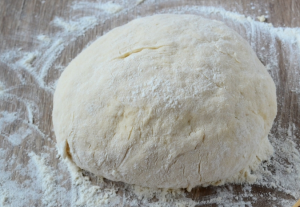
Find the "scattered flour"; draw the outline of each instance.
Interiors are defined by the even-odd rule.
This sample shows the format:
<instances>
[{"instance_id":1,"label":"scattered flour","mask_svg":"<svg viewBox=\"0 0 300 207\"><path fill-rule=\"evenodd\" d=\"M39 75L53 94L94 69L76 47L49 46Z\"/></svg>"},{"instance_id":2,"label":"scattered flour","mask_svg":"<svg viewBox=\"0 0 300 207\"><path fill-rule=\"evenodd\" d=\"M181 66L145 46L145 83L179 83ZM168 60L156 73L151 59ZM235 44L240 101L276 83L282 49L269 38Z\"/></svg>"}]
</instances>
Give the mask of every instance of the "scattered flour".
<instances>
[{"instance_id":1,"label":"scattered flour","mask_svg":"<svg viewBox=\"0 0 300 207\"><path fill-rule=\"evenodd\" d=\"M88 27L94 26L97 24L97 20L94 16L90 16L88 17L83 17L74 21L66 21L61 18L56 17L53 21L53 24L57 26L62 28L65 32L66 33L68 33L78 31L84 31L84 29Z\"/></svg>"},{"instance_id":2,"label":"scattered flour","mask_svg":"<svg viewBox=\"0 0 300 207\"><path fill-rule=\"evenodd\" d=\"M55 181L55 170L52 169L48 166L47 165L45 157L39 156L34 153L35 152L31 152L28 154L31 162L32 162L36 169L36 176L39 181L39 183L41 186L41 190L43 191L42 204L45 206L53 206L53 207L57 206L57 200L55 199L57 195L61 192L58 191L57 185Z\"/></svg>"},{"instance_id":3,"label":"scattered flour","mask_svg":"<svg viewBox=\"0 0 300 207\"><path fill-rule=\"evenodd\" d=\"M257 18L260 22L264 22L266 19L264 15L260 15L262 16L258 16Z\"/></svg>"},{"instance_id":4,"label":"scattered flour","mask_svg":"<svg viewBox=\"0 0 300 207\"><path fill-rule=\"evenodd\" d=\"M103 3L100 2L102 1L92 2L81 1L73 4L72 9L76 10L81 9L94 9L103 10L104 12L112 14L120 12L123 8L121 5L111 2Z\"/></svg>"},{"instance_id":5,"label":"scattered flour","mask_svg":"<svg viewBox=\"0 0 300 207\"><path fill-rule=\"evenodd\" d=\"M26 96L33 91L20 94L15 92L18 87L30 88L30 84L35 84L48 98L49 106L52 102L52 97L56 84L57 79L47 81L47 73L54 72L60 74L65 66L56 61L66 48L86 33L115 15L125 15L131 12L136 5L140 8L149 6L153 1L138 0L125 6L111 2L106 3L81 1L73 3L68 12L88 11L89 15L85 17L75 17L69 21L56 16L50 25L59 30L54 34L40 34L35 37L38 43L34 51L25 51L21 48L14 48L4 51L0 54L0 61L6 64L17 81L13 83L0 79L0 103L8 102L13 105L24 105L22 112L20 107L13 111L0 111L0 137L3 141L0 150L0 206L193 206L197 205L235 206L260 206L259 202L264 200L274 205L281 206L292 206L300 196L300 175L299 126L291 119L287 127L278 121L275 122L269 138L275 150L275 155L270 161L264 162L254 174L259 178L254 185L243 184L238 186L228 185L217 187L208 187L209 194L201 194L201 188L199 192L201 197L194 199L186 192L182 190L149 189L127 184L109 181L103 178L96 177L80 169L70 160L57 157L54 138L52 129L43 128L40 123L42 122L40 114L46 113L43 108L39 108L38 104L44 96L39 96L35 99L31 99ZM279 73L280 64L284 64L286 69L289 93L300 94L299 70L300 60L300 28L275 28L270 24L259 22L240 14L213 7L182 6L165 9L157 9L155 13L186 13L197 14L207 18L221 20L241 34L251 45L256 52L259 58L268 69L279 89L281 89ZM26 145L29 138L34 140L34 148L25 147L17 152L12 153L10 146ZM279 108L281 111L284 102L283 97L278 97ZM279 62L279 55L283 50L283 55L284 63ZM21 123L18 128L13 128L17 122ZM44 122L51 126L51 119ZM280 39L281 45L277 44ZM236 188L240 189L237 193Z\"/></svg>"},{"instance_id":6,"label":"scattered flour","mask_svg":"<svg viewBox=\"0 0 300 207\"><path fill-rule=\"evenodd\" d=\"M2 135L3 131L7 125L13 123L17 118L17 114L16 112L10 113L12 112L2 111L0 113L0 130Z\"/></svg>"},{"instance_id":7,"label":"scattered flour","mask_svg":"<svg viewBox=\"0 0 300 207\"><path fill-rule=\"evenodd\" d=\"M51 40L48 36L41 34L37 36L37 39L43 42L51 42Z\"/></svg>"},{"instance_id":8,"label":"scattered flour","mask_svg":"<svg viewBox=\"0 0 300 207\"><path fill-rule=\"evenodd\" d=\"M142 4L145 0L136 0L136 5Z\"/></svg>"},{"instance_id":9,"label":"scattered flour","mask_svg":"<svg viewBox=\"0 0 300 207\"><path fill-rule=\"evenodd\" d=\"M49 155L45 154L37 155L33 152L25 153L30 157L28 164L19 164L14 166L18 158L14 156L9 157L6 161L8 150L0 149L0 195L0 206L8 207L23 206L70 206L69 195L71 193L61 186L66 182L59 175L57 171L48 166L46 160L49 160ZM16 182L16 177L24 181L22 183ZM58 168L60 172L64 172L63 169Z\"/></svg>"},{"instance_id":10,"label":"scattered flour","mask_svg":"<svg viewBox=\"0 0 300 207\"><path fill-rule=\"evenodd\" d=\"M9 142L13 145L16 146L21 144L23 140L24 139L28 136L31 135L32 131L31 129L27 128L28 129L20 128L15 132L14 132L6 137Z\"/></svg>"}]
</instances>

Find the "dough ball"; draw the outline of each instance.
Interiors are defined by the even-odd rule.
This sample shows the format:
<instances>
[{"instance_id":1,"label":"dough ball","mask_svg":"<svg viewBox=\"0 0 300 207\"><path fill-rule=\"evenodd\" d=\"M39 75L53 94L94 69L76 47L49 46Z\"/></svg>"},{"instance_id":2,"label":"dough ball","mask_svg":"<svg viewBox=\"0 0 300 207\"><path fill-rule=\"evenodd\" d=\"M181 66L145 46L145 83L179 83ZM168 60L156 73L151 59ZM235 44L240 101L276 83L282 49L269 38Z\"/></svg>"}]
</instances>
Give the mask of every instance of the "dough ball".
<instances>
[{"instance_id":1,"label":"dough ball","mask_svg":"<svg viewBox=\"0 0 300 207\"><path fill-rule=\"evenodd\" d=\"M234 31L221 22L210 20L193 15L177 15L165 14L136 19L125 25L114 29L101 37L82 52L71 62L60 77L54 97L53 122L59 151L81 168L114 181L121 181L142 186L162 188L191 188L198 185L218 185L227 182L241 182L255 180L249 172L261 161L269 158L273 151L267 137L277 111L276 94L274 82L247 42Z\"/></svg>"}]
</instances>

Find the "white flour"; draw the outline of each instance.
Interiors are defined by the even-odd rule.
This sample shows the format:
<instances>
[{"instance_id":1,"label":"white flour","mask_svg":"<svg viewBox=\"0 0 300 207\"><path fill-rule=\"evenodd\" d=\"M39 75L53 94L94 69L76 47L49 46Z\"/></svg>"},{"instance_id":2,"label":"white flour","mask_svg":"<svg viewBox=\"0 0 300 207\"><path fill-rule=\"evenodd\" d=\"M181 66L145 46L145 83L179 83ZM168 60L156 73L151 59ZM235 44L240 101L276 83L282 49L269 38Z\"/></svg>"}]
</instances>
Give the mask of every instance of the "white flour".
<instances>
[{"instance_id":1,"label":"white flour","mask_svg":"<svg viewBox=\"0 0 300 207\"><path fill-rule=\"evenodd\" d=\"M34 50L26 51L18 47L9 49L0 54L0 61L4 62L15 79L8 82L1 79L0 86L0 94L1 102L7 102L13 106L6 111L0 111L0 129L3 140L0 150L0 206L127 206L188 206L216 204L218 206L256 206L262 199L279 206L292 206L300 196L300 164L299 141L299 128L290 118L289 125L284 125L276 120L269 138L275 150L275 155L270 161L262 164L256 174L260 179L253 185L227 185L219 187L209 187L210 194L204 194L198 199L192 199L185 191L179 190L175 191L143 188L136 186L108 181L97 177L97 185L92 184L87 173L80 170L71 162L57 157L52 128L42 126L51 126L51 120L41 120L42 115L49 113L43 106L39 106L40 100L46 97L50 106L55 88L57 79L71 58L64 62L59 60L61 54L87 33L117 15L125 15L135 9L148 7L153 2L140 0L124 1L120 4L110 2L106 3L85 1L73 3L68 12L84 12L89 15L83 17L77 16L69 20L56 16L49 26L57 29L56 34L40 34L36 36L36 46ZM279 89L285 86L279 84L279 55L282 51L286 73L289 92L299 96L300 90L299 72L300 58L300 28L275 28L269 24L256 21L243 15L212 7L186 6L157 10L157 13L189 13L223 21L247 39L257 54L259 58L268 69ZM281 109L284 97L278 97L279 108ZM11 151L16 146L22 146L24 150ZM47 78L50 73L56 78L51 79ZM31 85L38 86L38 90L33 90ZM264 192L263 188L267 188L269 192ZM21 87L25 92L19 93ZM241 189L238 193L235 188ZM277 45L280 39L281 45ZM86 46L92 42L86 42Z\"/></svg>"},{"instance_id":2,"label":"white flour","mask_svg":"<svg viewBox=\"0 0 300 207\"><path fill-rule=\"evenodd\" d=\"M81 1L83 2L77 2L73 4L72 9L76 10L83 9L92 9L101 10L107 13L114 14L112 13L116 13L122 10L124 8L120 5L112 2L102 3L98 1L99 2L85 2Z\"/></svg>"}]
</instances>

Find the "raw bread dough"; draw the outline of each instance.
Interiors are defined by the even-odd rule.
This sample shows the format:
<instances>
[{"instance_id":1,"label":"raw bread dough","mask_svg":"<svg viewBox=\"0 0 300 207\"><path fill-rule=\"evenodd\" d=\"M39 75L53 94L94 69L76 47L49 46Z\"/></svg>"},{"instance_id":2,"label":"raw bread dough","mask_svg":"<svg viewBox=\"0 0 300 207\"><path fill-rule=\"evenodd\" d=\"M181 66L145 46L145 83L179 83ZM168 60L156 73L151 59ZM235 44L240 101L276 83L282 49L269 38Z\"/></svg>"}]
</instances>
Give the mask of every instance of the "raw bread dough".
<instances>
[{"instance_id":1,"label":"raw bread dough","mask_svg":"<svg viewBox=\"0 0 300 207\"><path fill-rule=\"evenodd\" d=\"M255 177L249 173L262 161L268 158L274 151L267 137L277 111L275 86L272 79L249 45L241 36L221 22L206 19L193 15L178 15L164 14L137 19L123 26L114 29L100 38L81 53L73 60L61 75L54 97L53 122L59 151L63 156L71 159L81 168L114 181L118 181L150 187L167 188L191 188L198 185L218 185L227 182L255 181Z\"/></svg>"}]
</instances>

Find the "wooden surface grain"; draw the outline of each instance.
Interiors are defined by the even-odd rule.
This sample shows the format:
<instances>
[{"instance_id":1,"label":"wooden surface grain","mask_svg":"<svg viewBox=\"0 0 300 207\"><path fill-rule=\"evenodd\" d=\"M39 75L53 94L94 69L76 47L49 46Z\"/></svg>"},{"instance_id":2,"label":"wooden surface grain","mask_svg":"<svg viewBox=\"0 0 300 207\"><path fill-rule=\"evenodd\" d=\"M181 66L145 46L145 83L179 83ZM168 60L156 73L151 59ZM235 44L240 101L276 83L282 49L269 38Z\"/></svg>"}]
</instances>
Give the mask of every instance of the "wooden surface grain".
<instances>
[{"instance_id":1,"label":"wooden surface grain","mask_svg":"<svg viewBox=\"0 0 300 207\"><path fill-rule=\"evenodd\" d=\"M276 27L300 27L300 0L255 0L247 1L239 0L235 1L231 0L220 1L214 0L210 1L204 0L185 1L181 0L175 1L161 1L157 0L153 4L139 5L126 12L119 15L113 15L85 32L85 34L75 38L71 43L66 45L47 71L45 75L38 79L17 63L19 59L12 59L8 61L0 61L0 81L10 90L0 96L0 111L19 112L20 118L0 132L0 148L8 148L10 152L7 156L7 160L11 156L17 156L16 161L13 166L28 162L28 152L32 151L37 153L48 152L54 161L48 164L55 169L59 169L55 151L48 149L55 147L55 136L53 130L51 114L53 93L51 86L60 76L62 69L55 66L59 65L65 67L87 45L105 32L113 28L124 24L138 16L150 15L160 10L188 5L214 6L255 18L260 15L268 13L266 22L271 23ZM52 23L55 17L62 17L66 20L72 20L73 16L81 17L88 16L90 11L73 11L68 9L72 4L72 0L53 0L49 1L31 0L0 0L0 56L13 48L18 48L22 51L34 51L39 48L39 41L35 38L41 34L54 35L62 28L53 27ZM276 47L281 48L282 53L278 54L280 65L278 73L270 74L278 83L277 93L278 99L278 114L275 121L284 128L288 127L289 123L294 123L297 129L292 132L299 138L300 121L299 94L293 90L300 82L288 80L300 80L299 74L294 71L300 71L298 63L292 64L285 59L289 52L280 41L276 39ZM20 145L12 146L5 138L16 131L21 126L32 128L32 136ZM188 197L198 201L203 201L209 196L218 194L218 187L198 187L188 193ZM289 195L274 189L266 188L256 185L252 186L254 194L268 196L272 195L278 198L296 200ZM269 206L276 205L276 201L270 201L260 197L252 206ZM40 75L45 59L34 59L30 64L37 69ZM22 183L24 179L12 166L13 175L12 179ZM23 100L34 102L32 114L27 114L28 110ZM97 186L97 177L85 172L91 179L93 183ZM241 185L232 185L236 194L241 191ZM33 206L42 206L41 201L33 201ZM279 133L276 126L271 130L274 134ZM217 206L217 204L198 205L201 206ZM41 79L44 83L45 87L40 86ZM70 188L70 184L66 184L65 188ZM128 2L133 5L136 1ZM227 185L221 188L228 188Z\"/></svg>"}]
</instances>

